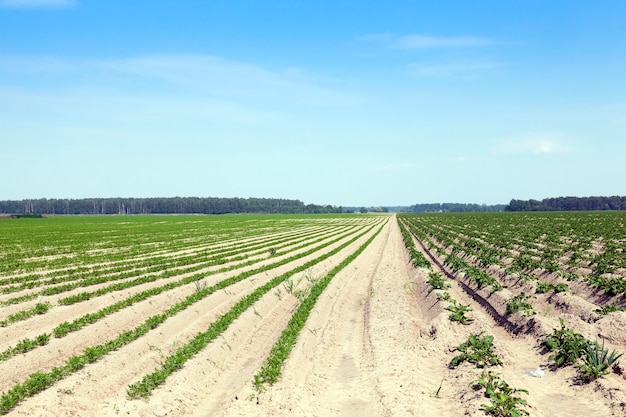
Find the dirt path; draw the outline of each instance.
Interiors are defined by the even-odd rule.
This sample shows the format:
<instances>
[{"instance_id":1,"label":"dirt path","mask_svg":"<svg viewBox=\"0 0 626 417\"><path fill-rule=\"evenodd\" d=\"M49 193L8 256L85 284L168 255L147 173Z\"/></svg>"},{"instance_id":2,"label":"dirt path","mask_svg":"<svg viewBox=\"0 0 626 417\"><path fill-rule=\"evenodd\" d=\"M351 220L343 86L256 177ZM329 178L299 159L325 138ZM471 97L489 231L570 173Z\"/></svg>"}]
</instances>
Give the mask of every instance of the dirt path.
<instances>
[{"instance_id":1,"label":"dirt path","mask_svg":"<svg viewBox=\"0 0 626 417\"><path fill-rule=\"evenodd\" d=\"M228 416L289 416L293 415L384 416L404 416L423 415L423 409L433 410L431 415L454 414L452 404L429 395L435 392L442 375L434 370L442 365L439 357L425 358L426 349L420 344L420 332L425 317L418 307L414 271L408 268L397 223L392 220L374 243L352 264L334 279L317 306L284 369L282 378L277 384L258 396L259 405L250 384L221 415Z\"/></svg>"}]
</instances>

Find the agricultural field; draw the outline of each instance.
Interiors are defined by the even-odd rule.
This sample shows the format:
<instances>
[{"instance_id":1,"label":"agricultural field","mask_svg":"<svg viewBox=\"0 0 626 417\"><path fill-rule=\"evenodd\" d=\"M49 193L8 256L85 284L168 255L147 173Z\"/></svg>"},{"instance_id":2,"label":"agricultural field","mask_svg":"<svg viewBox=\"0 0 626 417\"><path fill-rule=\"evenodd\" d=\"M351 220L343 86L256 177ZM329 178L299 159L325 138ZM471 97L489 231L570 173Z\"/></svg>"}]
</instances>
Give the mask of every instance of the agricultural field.
<instances>
[{"instance_id":1,"label":"agricultural field","mask_svg":"<svg viewBox=\"0 0 626 417\"><path fill-rule=\"evenodd\" d=\"M465 361L475 364L473 387L487 392L481 408L496 415L507 407L512 413L501 415L590 416L626 415L626 384L620 359L626 348L626 214L622 212L551 212L547 213L496 213L400 215L399 220L414 264L432 268L427 284L439 303L444 303L450 320L475 328L463 343L453 348L457 355L450 362L451 367L461 369ZM474 396L461 394L463 398L473 402Z\"/></svg>"},{"instance_id":2,"label":"agricultural field","mask_svg":"<svg viewBox=\"0 0 626 417\"><path fill-rule=\"evenodd\" d=\"M0 414L16 416L412 416L504 415L561 416L625 416L626 398L621 352L626 352L624 215L616 213L527 213L396 215L64 216L39 219L0 220Z\"/></svg>"}]
</instances>

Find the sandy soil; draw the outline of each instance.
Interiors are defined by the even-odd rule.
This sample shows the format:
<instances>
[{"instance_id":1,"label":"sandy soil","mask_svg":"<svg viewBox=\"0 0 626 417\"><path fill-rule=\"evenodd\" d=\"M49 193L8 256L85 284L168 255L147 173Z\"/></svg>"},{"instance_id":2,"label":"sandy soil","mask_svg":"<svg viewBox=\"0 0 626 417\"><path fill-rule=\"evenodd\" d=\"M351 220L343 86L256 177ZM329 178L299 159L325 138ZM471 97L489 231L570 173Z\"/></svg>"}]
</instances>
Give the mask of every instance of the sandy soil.
<instances>
[{"instance_id":1,"label":"sandy soil","mask_svg":"<svg viewBox=\"0 0 626 417\"><path fill-rule=\"evenodd\" d=\"M471 334L483 331L494 336L495 351L505 364L495 369L511 386L528 390L527 409L531 416L624 416L626 380L615 372L592 384L574 384L575 369L550 370L547 354L538 349L538 337L558 326L558 314L505 318L501 313L504 296L474 290L457 276L448 292L461 303L471 305L473 323L463 326L448 319L449 313L426 284L428 269L413 269L406 254L396 219L392 216L378 236L359 257L335 277L318 302L283 369L281 380L259 393L251 382L299 302L283 288L270 292L234 322L220 338L209 345L158 388L148 400L128 400L125 388L159 365L162 359L225 311L243 295L290 267L286 266L247 280L227 291L221 291L171 319L152 332L65 379L23 403L8 414L16 416L322 416L483 416L481 405L489 400L470 386L481 371L466 363L452 370L448 365L456 347ZM69 338L52 341L49 346L0 364L4 389L21 378L80 349L90 340L98 341L111 325L117 332L137 323L151 311L161 310L176 300L160 297L110 317ZM574 329L591 339L600 333L611 347L626 352L625 313L613 313L592 324L580 318L586 310L579 297L558 295L559 312ZM323 276L368 238L364 237L305 273L309 278ZM535 378L524 373L540 366L546 370L546 378ZM31 321L31 329L40 325Z\"/></svg>"}]
</instances>

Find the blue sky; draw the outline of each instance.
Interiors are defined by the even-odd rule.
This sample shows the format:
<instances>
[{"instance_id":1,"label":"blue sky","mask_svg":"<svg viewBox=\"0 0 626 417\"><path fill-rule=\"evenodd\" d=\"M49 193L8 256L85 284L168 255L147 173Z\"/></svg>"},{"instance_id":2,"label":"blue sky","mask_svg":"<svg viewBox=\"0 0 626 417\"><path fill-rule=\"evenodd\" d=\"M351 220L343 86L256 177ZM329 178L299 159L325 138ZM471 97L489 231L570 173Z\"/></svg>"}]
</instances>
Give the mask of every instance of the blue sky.
<instances>
[{"instance_id":1,"label":"blue sky","mask_svg":"<svg viewBox=\"0 0 626 417\"><path fill-rule=\"evenodd\" d=\"M508 203L511 199L626 194L626 1L530 0L348 1L0 0L0 199L44 198L209 196L294 198L309 203L351 206L394 205L435 202Z\"/></svg>"}]
</instances>

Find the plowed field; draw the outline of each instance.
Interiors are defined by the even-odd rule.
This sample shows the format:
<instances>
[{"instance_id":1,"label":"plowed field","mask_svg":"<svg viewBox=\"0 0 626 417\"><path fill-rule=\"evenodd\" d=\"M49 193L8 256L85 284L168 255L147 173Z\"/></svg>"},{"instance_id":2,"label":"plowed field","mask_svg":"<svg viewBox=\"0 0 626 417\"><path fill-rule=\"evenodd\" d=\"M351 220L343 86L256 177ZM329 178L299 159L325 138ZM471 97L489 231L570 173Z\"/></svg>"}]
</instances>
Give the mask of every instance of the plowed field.
<instances>
[{"instance_id":1,"label":"plowed field","mask_svg":"<svg viewBox=\"0 0 626 417\"><path fill-rule=\"evenodd\" d=\"M472 334L492 334L495 351L503 365L489 368L513 387L529 391L516 394L527 402L526 409L531 416L623 416L626 384L618 365L596 381L579 382L576 366L557 368L539 343L559 325L562 317L568 327L592 340L600 337L612 351L626 352L625 313L618 311L598 318L580 305L594 302L584 293L558 293L536 305L537 315L507 314L504 306L515 286L491 293L489 288L480 288L445 265L444 257L413 236L414 245L430 261L430 268L413 267L395 215L370 215L305 217L253 216L226 217L216 225L203 216L115 218L72 221L65 219L2 220L0 234L5 249L1 269L0 352L5 352L0 367L3 412L15 416L266 416L481 416L490 399L472 384L483 371L467 361L456 367L449 366L458 346ZM332 276L307 316L275 383L255 384L255 379L279 338L325 276ZM447 305L428 284L429 274L437 272L451 283L446 292L460 304L470 306L467 325L452 321ZM133 400L130 387L163 370L201 334L216 328L178 367ZM46 334L49 340L26 351L15 352L16 346ZM525 373L542 367L547 375L540 379ZM252 294L258 294L243 308L237 308ZM48 307L35 313L37 305Z\"/></svg>"}]
</instances>

